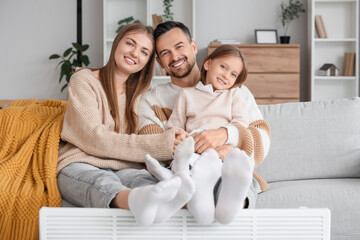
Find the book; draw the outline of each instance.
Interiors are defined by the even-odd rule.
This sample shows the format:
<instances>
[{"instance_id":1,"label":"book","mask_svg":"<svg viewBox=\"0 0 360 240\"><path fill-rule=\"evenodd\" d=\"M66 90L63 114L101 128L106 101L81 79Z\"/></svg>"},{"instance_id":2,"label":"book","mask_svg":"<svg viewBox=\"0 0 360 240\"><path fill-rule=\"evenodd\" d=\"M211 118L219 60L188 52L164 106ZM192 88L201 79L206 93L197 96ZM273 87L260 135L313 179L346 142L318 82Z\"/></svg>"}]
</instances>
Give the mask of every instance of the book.
<instances>
[{"instance_id":1,"label":"book","mask_svg":"<svg viewBox=\"0 0 360 240\"><path fill-rule=\"evenodd\" d=\"M152 16L154 28L156 28L159 23L158 21L158 17L157 14L152 14Z\"/></svg>"},{"instance_id":2,"label":"book","mask_svg":"<svg viewBox=\"0 0 360 240\"><path fill-rule=\"evenodd\" d=\"M319 38L327 38L327 34L324 24L323 20L321 15L316 15L315 18L315 27Z\"/></svg>"},{"instance_id":3,"label":"book","mask_svg":"<svg viewBox=\"0 0 360 240\"><path fill-rule=\"evenodd\" d=\"M355 53L353 52L345 52L344 57L343 72L343 76L354 76L354 71Z\"/></svg>"},{"instance_id":4,"label":"book","mask_svg":"<svg viewBox=\"0 0 360 240\"><path fill-rule=\"evenodd\" d=\"M354 67L355 57L355 53L353 52L352 51L349 55L349 62L348 75L346 76L354 76Z\"/></svg>"}]
</instances>

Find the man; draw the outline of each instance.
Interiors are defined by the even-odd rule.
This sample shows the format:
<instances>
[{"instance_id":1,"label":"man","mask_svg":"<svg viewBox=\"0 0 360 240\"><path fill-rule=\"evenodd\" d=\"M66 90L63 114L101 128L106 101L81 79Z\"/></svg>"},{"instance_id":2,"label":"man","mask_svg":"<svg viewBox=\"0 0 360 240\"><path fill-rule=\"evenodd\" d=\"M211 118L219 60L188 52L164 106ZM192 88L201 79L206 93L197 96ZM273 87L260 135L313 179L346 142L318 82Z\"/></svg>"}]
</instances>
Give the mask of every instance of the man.
<instances>
[{"instance_id":1,"label":"man","mask_svg":"<svg viewBox=\"0 0 360 240\"><path fill-rule=\"evenodd\" d=\"M156 43L157 62L164 68L171 78L171 83L162 84L142 96L138 113L140 121L139 125L139 129L140 134L162 133L166 128L166 125L176 102L177 96L181 88L190 87L194 87L200 79L200 71L195 61L195 56L197 53L197 43L191 39L191 35L187 27L179 22L170 21L158 25L154 32L154 36ZM252 94L245 86L241 86L242 95L248 107L250 124L247 129L240 124L236 125L226 126L218 129L205 131L192 135L195 142L195 151L200 154L212 148L216 150L222 160L232 148L232 146L236 146L245 151L252 161L255 161L255 166L259 165L267 154L270 143L270 129L267 123L263 119ZM252 208L255 206L257 193L267 189L267 184L260 176L255 173L252 186L250 187L244 207ZM216 192L219 191L217 186Z\"/></svg>"}]
</instances>

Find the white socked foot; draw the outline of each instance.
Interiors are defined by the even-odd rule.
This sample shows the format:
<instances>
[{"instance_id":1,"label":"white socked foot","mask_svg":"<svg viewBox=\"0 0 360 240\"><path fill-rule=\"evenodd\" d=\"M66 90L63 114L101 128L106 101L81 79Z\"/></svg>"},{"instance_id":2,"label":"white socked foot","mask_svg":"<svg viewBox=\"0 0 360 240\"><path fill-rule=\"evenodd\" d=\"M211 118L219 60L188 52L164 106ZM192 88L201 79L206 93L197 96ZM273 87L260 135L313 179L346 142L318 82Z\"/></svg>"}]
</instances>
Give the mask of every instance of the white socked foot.
<instances>
[{"instance_id":1,"label":"white socked foot","mask_svg":"<svg viewBox=\"0 0 360 240\"><path fill-rule=\"evenodd\" d=\"M128 201L129 207L131 211L135 217L136 221L141 225L149 225L153 223L155 219L159 206L163 205L167 202L173 199L176 195L181 185L181 179L178 177L174 177L170 179L160 182L155 185L144 186L132 189L129 195Z\"/></svg>"},{"instance_id":2,"label":"white socked foot","mask_svg":"<svg viewBox=\"0 0 360 240\"><path fill-rule=\"evenodd\" d=\"M225 160L222 167L222 178L221 187L218 200L216 207L215 213L215 217L217 221L223 224L228 224L232 222L238 213L239 209L242 209L243 204L252 181L253 170L254 168L254 163L245 152L237 148L230 151Z\"/></svg>"},{"instance_id":3,"label":"white socked foot","mask_svg":"<svg viewBox=\"0 0 360 240\"><path fill-rule=\"evenodd\" d=\"M189 173L184 171L185 172L182 172L176 173L176 176L180 177L181 181L181 185L175 197L171 200L160 206L159 206L157 214L155 219L155 223L161 223L166 221L184 206L185 206L192 197L195 191L195 185Z\"/></svg>"},{"instance_id":4,"label":"white socked foot","mask_svg":"<svg viewBox=\"0 0 360 240\"><path fill-rule=\"evenodd\" d=\"M221 170L222 162L219 157L215 150L211 149L202 154L198 160L195 163L192 169L192 177L195 183L196 191L193 197L188 204L188 209L192 214L198 223L203 224L211 224L214 220L215 211L214 194L213 196L214 187L221 175Z\"/></svg>"},{"instance_id":5,"label":"white socked foot","mask_svg":"<svg viewBox=\"0 0 360 240\"><path fill-rule=\"evenodd\" d=\"M189 172L189 160L192 156L194 153L194 147L195 145L193 137L190 136L186 138L176 147L174 155L174 159L172 163L172 167L171 168L173 172L181 172L185 171Z\"/></svg>"},{"instance_id":6,"label":"white socked foot","mask_svg":"<svg viewBox=\"0 0 360 240\"><path fill-rule=\"evenodd\" d=\"M147 169L156 179L160 180L160 181L169 179L173 177L174 175L172 171L171 170L164 167L159 163L159 161L153 158L148 154L145 157L145 164Z\"/></svg>"}]
</instances>

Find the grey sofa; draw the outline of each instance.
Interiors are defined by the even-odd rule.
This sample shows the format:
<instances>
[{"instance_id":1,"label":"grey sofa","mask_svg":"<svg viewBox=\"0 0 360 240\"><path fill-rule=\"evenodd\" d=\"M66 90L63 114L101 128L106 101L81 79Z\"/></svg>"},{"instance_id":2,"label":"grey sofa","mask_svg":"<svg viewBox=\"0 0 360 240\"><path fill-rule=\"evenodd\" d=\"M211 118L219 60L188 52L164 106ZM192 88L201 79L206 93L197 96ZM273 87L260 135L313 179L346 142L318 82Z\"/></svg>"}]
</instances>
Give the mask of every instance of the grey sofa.
<instances>
[{"instance_id":1,"label":"grey sofa","mask_svg":"<svg viewBox=\"0 0 360 240\"><path fill-rule=\"evenodd\" d=\"M258 106L271 127L271 146L268 155L264 161L256 170L269 184L269 190L258 196L257 208L296 208L300 207L317 208L327 208L331 209L332 226L331 235L333 240L360 240L360 234L360 173L360 98L317 102L291 103ZM73 206L63 200L63 207Z\"/></svg>"},{"instance_id":2,"label":"grey sofa","mask_svg":"<svg viewBox=\"0 0 360 240\"><path fill-rule=\"evenodd\" d=\"M360 98L342 100L266 105L259 106L264 118L271 125L271 145L268 155L262 164L256 170L261 176L269 182L269 190L258 195L257 208L296 208L300 207L319 208L329 208L331 212L331 240L360 240L360 106Z\"/></svg>"}]
</instances>

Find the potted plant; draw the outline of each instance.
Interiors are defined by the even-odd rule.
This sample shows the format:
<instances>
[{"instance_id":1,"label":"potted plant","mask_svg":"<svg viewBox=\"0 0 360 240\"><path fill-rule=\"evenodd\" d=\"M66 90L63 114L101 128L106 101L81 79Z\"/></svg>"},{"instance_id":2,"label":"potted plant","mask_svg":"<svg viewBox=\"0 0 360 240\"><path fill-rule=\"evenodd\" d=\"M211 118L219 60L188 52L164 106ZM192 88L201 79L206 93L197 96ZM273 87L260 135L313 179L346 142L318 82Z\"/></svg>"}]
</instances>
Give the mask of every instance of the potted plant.
<instances>
[{"instance_id":1,"label":"potted plant","mask_svg":"<svg viewBox=\"0 0 360 240\"><path fill-rule=\"evenodd\" d=\"M65 85L61 88L61 92L67 87L70 80L71 75L74 73L76 68L81 67L83 63L86 67L90 64L89 59L87 55L83 55L83 52L87 50L90 46L87 44L81 45L77 43L72 43L72 47L71 47L64 51L63 56L61 56L58 54L53 54L49 57L50 61L52 59L56 59L61 58L61 61L57 64L61 66L60 76L59 78L59 82L60 84L64 76L66 81ZM72 58L76 56L76 58Z\"/></svg>"},{"instance_id":2,"label":"potted plant","mask_svg":"<svg viewBox=\"0 0 360 240\"><path fill-rule=\"evenodd\" d=\"M290 24L292 20L299 18L299 13L305 13L305 9L303 8L303 4L298 0L289 0L287 4L283 2L282 2L280 6L281 8L281 14L280 16L283 29L283 34L280 38L280 43L289 43L290 41L290 36L286 35Z\"/></svg>"},{"instance_id":3,"label":"potted plant","mask_svg":"<svg viewBox=\"0 0 360 240\"><path fill-rule=\"evenodd\" d=\"M173 15L174 16L173 12L171 12L171 7L173 6L172 3L175 0L163 0L164 14L162 15L164 20L165 21L174 20L174 19Z\"/></svg>"}]
</instances>

